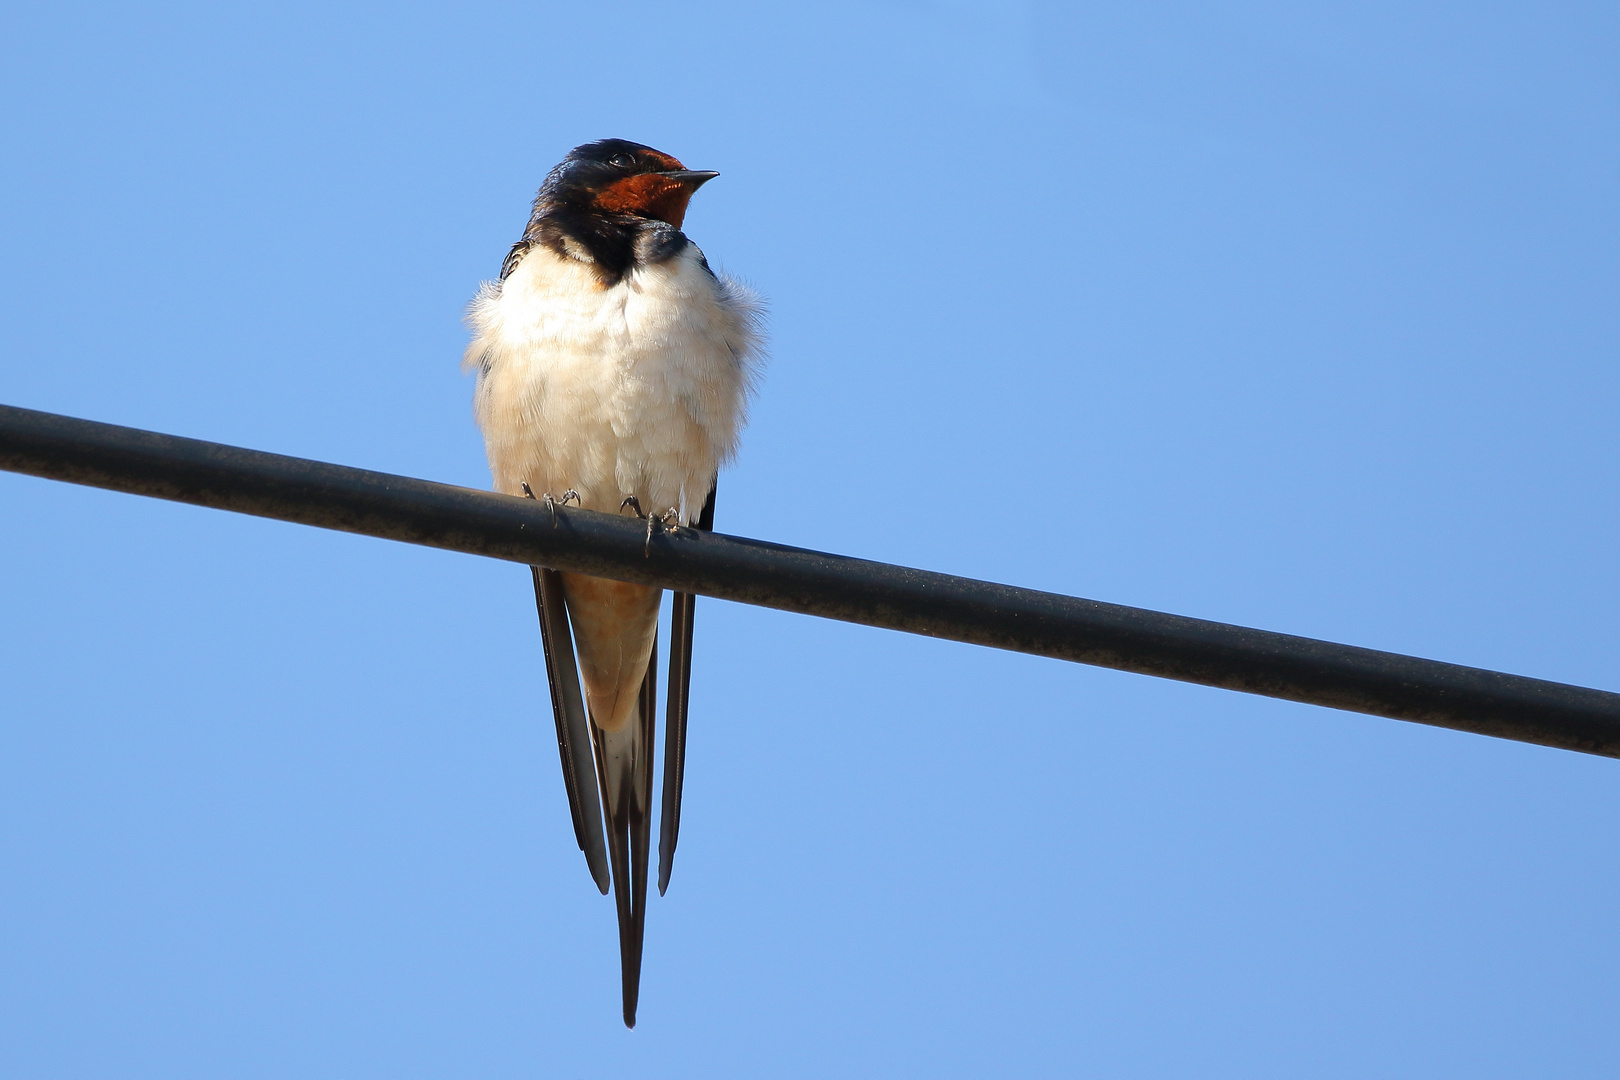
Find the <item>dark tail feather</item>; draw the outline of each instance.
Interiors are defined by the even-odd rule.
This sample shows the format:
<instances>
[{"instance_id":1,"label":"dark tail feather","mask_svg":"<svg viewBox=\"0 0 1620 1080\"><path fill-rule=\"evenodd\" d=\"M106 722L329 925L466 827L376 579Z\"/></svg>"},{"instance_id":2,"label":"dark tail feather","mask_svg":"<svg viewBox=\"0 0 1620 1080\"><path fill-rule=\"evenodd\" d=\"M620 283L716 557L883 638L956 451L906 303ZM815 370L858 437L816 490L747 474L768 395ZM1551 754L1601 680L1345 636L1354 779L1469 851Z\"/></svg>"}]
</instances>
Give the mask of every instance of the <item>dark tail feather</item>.
<instances>
[{"instance_id":1,"label":"dark tail feather","mask_svg":"<svg viewBox=\"0 0 1620 1080\"><path fill-rule=\"evenodd\" d=\"M666 893L678 839L683 789L695 606L696 595L675 592L673 596L670 673L666 717L666 738L661 809L658 889L661 896ZM705 531L713 531L716 489L712 486L695 527Z\"/></svg>"},{"instance_id":2,"label":"dark tail feather","mask_svg":"<svg viewBox=\"0 0 1620 1080\"><path fill-rule=\"evenodd\" d=\"M542 567L532 567L551 699L553 704L562 769L578 845L585 856L593 881L604 895L609 889L609 858L603 840L602 814L591 750L591 740L566 612L560 572Z\"/></svg>"},{"instance_id":3,"label":"dark tail feather","mask_svg":"<svg viewBox=\"0 0 1620 1080\"><path fill-rule=\"evenodd\" d=\"M660 896L666 893L678 838L684 771L693 621L696 597L691 594L673 593L671 651L661 809L658 887Z\"/></svg>"},{"instance_id":4,"label":"dark tail feather","mask_svg":"<svg viewBox=\"0 0 1620 1080\"><path fill-rule=\"evenodd\" d=\"M648 877L656 680L656 640L639 696L639 716L617 732L606 732L591 723L598 772L608 821L608 841L620 939L623 1011L624 1024L632 1029L635 1025L644 937Z\"/></svg>"}]
</instances>

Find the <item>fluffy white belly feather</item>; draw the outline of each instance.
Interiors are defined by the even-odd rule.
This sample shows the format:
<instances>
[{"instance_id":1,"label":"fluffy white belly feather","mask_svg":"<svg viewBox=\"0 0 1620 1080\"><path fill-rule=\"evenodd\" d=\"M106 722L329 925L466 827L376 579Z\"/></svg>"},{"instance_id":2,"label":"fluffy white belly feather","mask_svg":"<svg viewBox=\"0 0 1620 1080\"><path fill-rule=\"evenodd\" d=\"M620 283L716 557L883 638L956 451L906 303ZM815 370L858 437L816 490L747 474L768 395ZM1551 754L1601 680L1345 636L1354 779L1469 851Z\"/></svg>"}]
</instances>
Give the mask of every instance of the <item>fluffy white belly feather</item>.
<instances>
[{"instance_id":1,"label":"fluffy white belly feather","mask_svg":"<svg viewBox=\"0 0 1620 1080\"><path fill-rule=\"evenodd\" d=\"M695 519L717 470L735 451L757 362L760 302L746 286L709 274L698 247L690 244L665 262L631 269L619 283L603 288L589 263L538 246L528 252L503 283L486 283L470 307L468 321L474 335L464 361L479 372L475 404L497 490L519 495L526 481L537 495L575 490L586 508L617 513L626 496L635 496L648 514L679 508L684 522Z\"/></svg>"}]
</instances>

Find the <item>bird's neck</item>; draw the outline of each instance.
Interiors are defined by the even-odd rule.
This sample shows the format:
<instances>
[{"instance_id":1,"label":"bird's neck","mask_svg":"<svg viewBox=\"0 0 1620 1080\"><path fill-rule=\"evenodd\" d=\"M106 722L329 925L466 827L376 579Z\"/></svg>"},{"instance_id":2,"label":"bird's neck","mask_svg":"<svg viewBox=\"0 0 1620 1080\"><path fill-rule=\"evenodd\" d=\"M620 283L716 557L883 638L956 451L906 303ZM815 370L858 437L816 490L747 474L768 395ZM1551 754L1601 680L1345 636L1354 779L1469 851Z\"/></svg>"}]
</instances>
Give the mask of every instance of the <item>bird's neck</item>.
<instances>
[{"instance_id":1,"label":"bird's neck","mask_svg":"<svg viewBox=\"0 0 1620 1080\"><path fill-rule=\"evenodd\" d=\"M567 206L538 206L525 232L525 239L548 248L561 256L591 263L603 287L615 284L634 269L672 259L686 246L687 240L679 230L665 222L630 214L610 214Z\"/></svg>"}]
</instances>

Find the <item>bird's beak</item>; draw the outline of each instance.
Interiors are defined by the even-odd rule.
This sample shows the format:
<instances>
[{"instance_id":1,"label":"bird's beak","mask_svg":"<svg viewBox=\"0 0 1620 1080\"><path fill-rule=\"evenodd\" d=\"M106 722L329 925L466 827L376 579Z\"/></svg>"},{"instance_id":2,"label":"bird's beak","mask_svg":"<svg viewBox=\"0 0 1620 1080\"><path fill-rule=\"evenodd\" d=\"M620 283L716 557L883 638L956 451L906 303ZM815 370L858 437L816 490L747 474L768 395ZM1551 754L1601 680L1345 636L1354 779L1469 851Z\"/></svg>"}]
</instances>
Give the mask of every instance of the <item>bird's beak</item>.
<instances>
[{"instance_id":1,"label":"bird's beak","mask_svg":"<svg viewBox=\"0 0 1620 1080\"><path fill-rule=\"evenodd\" d=\"M679 182L690 187L694 191L703 184L719 175L717 171L685 170L677 170L661 173L659 175Z\"/></svg>"}]
</instances>

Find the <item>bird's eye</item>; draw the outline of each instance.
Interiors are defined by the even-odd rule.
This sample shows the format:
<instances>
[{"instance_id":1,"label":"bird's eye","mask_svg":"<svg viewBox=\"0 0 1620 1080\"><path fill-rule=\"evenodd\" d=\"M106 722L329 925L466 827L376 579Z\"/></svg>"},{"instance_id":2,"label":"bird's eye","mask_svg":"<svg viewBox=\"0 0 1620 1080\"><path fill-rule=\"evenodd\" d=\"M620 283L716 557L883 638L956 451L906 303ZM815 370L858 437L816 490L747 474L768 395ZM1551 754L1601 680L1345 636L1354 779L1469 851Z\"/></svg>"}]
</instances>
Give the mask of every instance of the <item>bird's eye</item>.
<instances>
[{"instance_id":1,"label":"bird's eye","mask_svg":"<svg viewBox=\"0 0 1620 1080\"><path fill-rule=\"evenodd\" d=\"M608 159L608 163L619 168L630 168L634 163L634 158L629 154L620 152L614 155Z\"/></svg>"}]
</instances>

